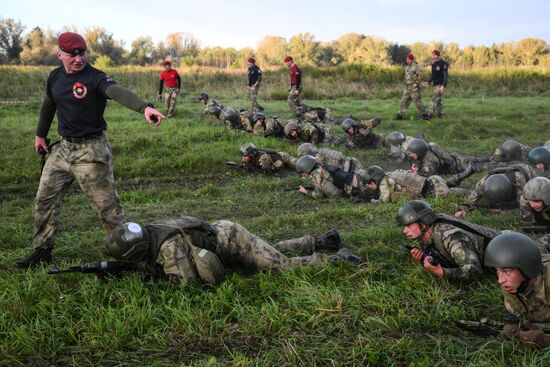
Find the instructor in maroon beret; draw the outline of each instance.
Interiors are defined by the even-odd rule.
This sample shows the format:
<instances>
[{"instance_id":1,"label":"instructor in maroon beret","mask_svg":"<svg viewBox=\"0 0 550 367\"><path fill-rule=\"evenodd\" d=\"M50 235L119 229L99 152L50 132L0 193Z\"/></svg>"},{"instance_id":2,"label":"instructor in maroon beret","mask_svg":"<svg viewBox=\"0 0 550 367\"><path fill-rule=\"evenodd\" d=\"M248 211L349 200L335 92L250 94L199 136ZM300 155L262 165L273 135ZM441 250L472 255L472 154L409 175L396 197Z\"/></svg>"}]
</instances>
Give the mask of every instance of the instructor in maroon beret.
<instances>
[{"instance_id":1,"label":"instructor in maroon beret","mask_svg":"<svg viewBox=\"0 0 550 367\"><path fill-rule=\"evenodd\" d=\"M60 223L61 204L63 197L75 180L91 202L92 207L101 220L104 231L107 237L118 224L125 222L125 216L114 183L111 146L104 132L107 126L103 115L107 100L111 99L135 111L143 114L146 121L158 126L165 117L152 104L139 98L131 91L119 85L110 77L87 63L87 44L81 35L71 32L64 32L58 38L58 50L56 55L62 65L51 72L47 81L45 98L41 106L34 146L36 152L43 150L51 154L44 166L36 196L35 209L35 231L33 237L34 253L14 263L17 268L30 268L51 261L54 239ZM61 137L58 144L47 146L46 139L56 112L58 123L57 129Z\"/></svg>"}]
</instances>

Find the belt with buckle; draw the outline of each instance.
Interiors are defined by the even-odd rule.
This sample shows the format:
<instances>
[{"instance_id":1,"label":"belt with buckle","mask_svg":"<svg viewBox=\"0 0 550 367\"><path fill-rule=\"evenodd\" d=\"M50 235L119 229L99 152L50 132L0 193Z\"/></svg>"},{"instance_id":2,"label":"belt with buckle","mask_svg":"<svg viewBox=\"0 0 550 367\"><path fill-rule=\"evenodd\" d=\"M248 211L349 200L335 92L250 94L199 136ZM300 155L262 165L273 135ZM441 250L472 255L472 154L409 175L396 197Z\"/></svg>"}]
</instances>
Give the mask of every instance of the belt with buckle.
<instances>
[{"instance_id":1,"label":"belt with buckle","mask_svg":"<svg viewBox=\"0 0 550 367\"><path fill-rule=\"evenodd\" d=\"M95 133L93 134L81 137L75 137L63 136L63 139L71 143L76 144L80 144L88 140L95 139L100 137L104 134L100 133Z\"/></svg>"}]
</instances>

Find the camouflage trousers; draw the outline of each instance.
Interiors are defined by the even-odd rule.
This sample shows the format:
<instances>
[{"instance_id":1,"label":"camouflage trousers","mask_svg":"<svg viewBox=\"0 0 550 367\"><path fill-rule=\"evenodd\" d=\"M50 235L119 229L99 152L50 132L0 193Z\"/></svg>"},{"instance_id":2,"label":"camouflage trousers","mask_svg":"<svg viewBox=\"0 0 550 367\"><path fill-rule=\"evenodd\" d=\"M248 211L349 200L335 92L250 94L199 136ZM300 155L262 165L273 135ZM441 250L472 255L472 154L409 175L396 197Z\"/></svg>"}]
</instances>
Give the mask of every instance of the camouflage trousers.
<instances>
[{"instance_id":1,"label":"camouflage trousers","mask_svg":"<svg viewBox=\"0 0 550 367\"><path fill-rule=\"evenodd\" d=\"M178 93L177 92L177 88L175 87L167 87L166 89L165 87L164 98L165 106L167 113L167 117L171 117L174 115L176 107L176 101Z\"/></svg>"},{"instance_id":2,"label":"camouflage trousers","mask_svg":"<svg viewBox=\"0 0 550 367\"><path fill-rule=\"evenodd\" d=\"M251 104L252 110L252 111L256 111L260 112L264 110L264 108L259 104L257 100L259 88L259 84L254 86L249 86L247 90L248 99Z\"/></svg>"},{"instance_id":3,"label":"camouflage trousers","mask_svg":"<svg viewBox=\"0 0 550 367\"><path fill-rule=\"evenodd\" d=\"M91 202L93 209L101 219L104 232L107 237L117 225L125 221L125 215L115 188L112 161L112 150L107 138L103 134L99 137L95 137L84 140L81 144L71 143L64 139L53 148L42 173L36 197L34 218L35 222L35 229L33 240L34 248L51 249L54 245L54 237L59 227L61 214L61 201L75 179L82 190Z\"/></svg>"},{"instance_id":4,"label":"camouflage trousers","mask_svg":"<svg viewBox=\"0 0 550 367\"><path fill-rule=\"evenodd\" d=\"M300 114L300 109L303 105L301 98L301 90L297 95L295 92L297 87L293 86L292 86L289 92L287 100L290 111L293 112L295 116L299 116Z\"/></svg>"},{"instance_id":5,"label":"camouflage trousers","mask_svg":"<svg viewBox=\"0 0 550 367\"><path fill-rule=\"evenodd\" d=\"M433 87L430 104L429 111L429 112L432 116L441 117L442 115L442 95L439 91L440 85L438 85Z\"/></svg>"},{"instance_id":6,"label":"camouflage trousers","mask_svg":"<svg viewBox=\"0 0 550 367\"><path fill-rule=\"evenodd\" d=\"M537 244L541 253L542 254L546 255L550 255L550 234L547 234L537 239Z\"/></svg>"},{"instance_id":7,"label":"camouflage trousers","mask_svg":"<svg viewBox=\"0 0 550 367\"><path fill-rule=\"evenodd\" d=\"M426 184L427 185L426 196L432 196L436 198L446 197L452 195L456 196L467 195L472 191L464 188L455 187L449 188L446 181L440 176L436 175L428 176Z\"/></svg>"},{"instance_id":8,"label":"camouflage trousers","mask_svg":"<svg viewBox=\"0 0 550 367\"><path fill-rule=\"evenodd\" d=\"M404 115L406 112L412 100L417 108L420 114L425 115L425 109L422 100L421 94L419 88L413 89L405 88L403 94L400 105L400 112L399 110L400 115Z\"/></svg>"},{"instance_id":9,"label":"camouflage trousers","mask_svg":"<svg viewBox=\"0 0 550 367\"><path fill-rule=\"evenodd\" d=\"M217 248L216 253L221 259L224 264L231 264L252 271L285 268L292 268L304 265L311 265L323 263L330 261L328 255L313 252L315 245L315 237L307 235L303 237L295 239L280 242L273 246L264 240L253 234L239 224L225 220L220 220L211 224L217 233ZM310 253L306 256L290 257L285 256L281 251L290 251L300 253Z\"/></svg>"}]
</instances>

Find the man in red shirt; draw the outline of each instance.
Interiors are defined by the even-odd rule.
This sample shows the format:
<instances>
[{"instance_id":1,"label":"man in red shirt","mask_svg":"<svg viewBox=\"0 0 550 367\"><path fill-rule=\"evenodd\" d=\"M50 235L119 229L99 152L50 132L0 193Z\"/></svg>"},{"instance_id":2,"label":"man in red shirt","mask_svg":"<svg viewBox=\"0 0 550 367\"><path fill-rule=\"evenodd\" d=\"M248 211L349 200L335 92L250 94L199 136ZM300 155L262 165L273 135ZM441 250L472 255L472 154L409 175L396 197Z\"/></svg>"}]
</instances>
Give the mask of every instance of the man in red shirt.
<instances>
[{"instance_id":1,"label":"man in red shirt","mask_svg":"<svg viewBox=\"0 0 550 367\"><path fill-rule=\"evenodd\" d=\"M160 73L159 94L159 100L162 100L163 85L166 84L166 87L164 95L165 105L167 112L167 117L172 118L175 112L176 102L177 95L180 93L181 82L181 78L176 70L171 68L171 61L164 61L163 65L165 70Z\"/></svg>"},{"instance_id":2,"label":"man in red shirt","mask_svg":"<svg viewBox=\"0 0 550 367\"><path fill-rule=\"evenodd\" d=\"M302 74L301 70L298 65L293 62L293 58L291 56L287 56L284 60L285 64L289 68L290 72L290 83L288 89L289 93L287 101L290 109L295 115L299 116L299 108L303 106L301 99L301 95L302 87L301 89Z\"/></svg>"}]
</instances>

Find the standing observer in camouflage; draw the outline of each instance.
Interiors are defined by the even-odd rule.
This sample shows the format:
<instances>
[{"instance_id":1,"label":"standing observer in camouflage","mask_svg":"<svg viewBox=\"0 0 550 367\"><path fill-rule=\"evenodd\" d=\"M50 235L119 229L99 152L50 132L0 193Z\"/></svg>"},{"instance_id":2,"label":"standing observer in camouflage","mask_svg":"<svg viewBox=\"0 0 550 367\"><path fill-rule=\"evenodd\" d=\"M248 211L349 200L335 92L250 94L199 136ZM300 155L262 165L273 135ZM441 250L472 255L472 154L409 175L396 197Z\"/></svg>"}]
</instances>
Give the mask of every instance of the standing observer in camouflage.
<instances>
[{"instance_id":1,"label":"standing observer in camouflage","mask_svg":"<svg viewBox=\"0 0 550 367\"><path fill-rule=\"evenodd\" d=\"M314 265L337 260L341 260L358 264L362 260L342 245L337 231L333 230L322 236L306 235L300 238L283 241L272 246L267 242L247 230L239 224L225 220L220 220L210 224L195 217L183 216L182 217L155 221L145 226L134 222L127 222L117 227L110 236L106 250L107 254L120 260L138 264L147 272L155 276L165 277L182 286L192 283L218 284L224 280L227 268L237 267L249 271L258 271L274 269L292 268L304 265ZM287 257L280 251L291 251L308 255L296 257ZM332 256L318 252L322 250L336 251Z\"/></svg>"},{"instance_id":2,"label":"standing observer in camouflage","mask_svg":"<svg viewBox=\"0 0 550 367\"><path fill-rule=\"evenodd\" d=\"M485 252L484 265L489 268L495 268L499 284L503 291L505 311L514 317L506 319L516 319L505 324L503 328L503 335L510 337L518 337L523 344L546 347L550 346L550 335L546 334L531 323L550 323L550 257L541 254L535 242L526 235L510 231L497 236L489 242Z\"/></svg>"},{"instance_id":3,"label":"standing observer in camouflage","mask_svg":"<svg viewBox=\"0 0 550 367\"><path fill-rule=\"evenodd\" d=\"M254 57L251 57L247 59L248 63L248 98L251 104L252 111L256 112L262 112L264 109L257 101L258 94L260 83L262 80L262 72L260 68L256 65L256 61Z\"/></svg>"},{"instance_id":4,"label":"standing observer in camouflage","mask_svg":"<svg viewBox=\"0 0 550 367\"><path fill-rule=\"evenodd\" d=\"M403 231L407 238L414 241L419 241L422 245L422 249L413 248L410 252L413 259L420 262L423 258L423 266L438 277L443 277L453 279L476 280L482 277L485 270L482 265L486 243L497 235L498 231L491 228L478 225L443 214L436 214L432 208L425 202L420 200L413 200L401 207L397 215L397 223L403 227ZM436 259L439 264L433 265L432 258Z\"/></svg>"},{"instance_id":5,"label":"standing observer in camouflage","mask_svg":"<svg viewBox=\"0 0 550 367\"><path fill-rule=\"evenodd\" d=\"M442 95L444 94L448 79L448 63L441 59L440 50L433 50L431 55L432 59L431 72L431 76L428 82L432 84L433 88L429 110L430 117L434 116L439 118L443 117L442 110Z\"/></svg>"},{"instance_id":6,"label":"standing observer in camouflage","mask_svg":"<svg viewBox=\"0 0 550 367\"><path fill-rule=\"evenodd\" d=\"M302 88L302 72L298 65L294 63L292 56L288 56L283 60L290 72L290 82L288 88L288 98L287 100L290 111L293 112L297 118L300 114L300 109L303 105L301 98Z\"/></svg>"},{"instance_id":7,"label":"standing observer in camouflage","mask_svg":"<svg viewBox=\"0 0 550 367\"><path fill-rule=\"evenodd\" d=\"M310 142L314 144L317 144L325 142L329 143L333 141L334 137L331 132L329 126L321 123L316 123L309 121L298 122L294 121L289 121L284 127L284 132L287 137L293 141Z\"/></svg>"},{"instance_id":8,"label":"standing observer in camouflage","mask_svg":"<svg viewBox=\"0 0 550 367\"><path fill-rule=\"evenodd\" d=\"M273 150L264 148L257 148L253 143L247 143L241 146L240 151L242 158L242 166L247 169L254 170L259 170L265 173L271 173L279 171L285 168L294 169L296 164L296 159L286 152L277 152Z\"/></svg>"},{"instance_id":9,"label":"standing observer in camouflage","mask_svg":"<svg viewBox=\"0 0 550 367\"><path fill-rule=\"evenodd\" d=\"M524 186L522 195L520 201L520 226L523 231L545 233L550 233L550 179L543 177L534 177Z\"/></svg>"},{"instance_id":10,"label":"standing observer in camouflage","mask_svg":"<svg viewBox=\"0 0 550 367\"><path fill-rule=\"evenodd\" d=\"M397 120L402 120L412 100L424 120L429 120L430 116L426 114L421 95L421 84L423 81L423 75L421 67L416 62L413 54L409 53L406 57L407 64L405 68L405 85L403 94L400 105L400 110L396 117Z\"/></svg>"},{"instance_id":11,"label":"standing observer in camouflage","mask_svg":"<svg viewBox=\"0 0 550 367\"><path fill-rule=\"evenodd\" d=\"M15 263L17 268L27 268L51 261L51 252L54 246L54 239L60 223L62 199L75 179L91 202L92 207L101 219L104 231L107 237L117 225L124 221L125 217L114 183L111 146L104 132L107 127L103 114L108 99L112 99L137 112L143 113L146 120L158 126L164 117L152 104L142 100L130 91L120 86L110 77L87 63L86 42L78 33L66 32L59 35L57 57L63 65L50 72L47 82L45 99L42 104L35 139L35 151L42 149L51 154L43 169L36 196L35 211L35 230L33 238L34 252L29 256ZM58 130L61 140L50 149L45 141L56 113L58 120Z\"/></svg>"},{"instance_id":12,"label":"standing observer in camouflage","mask_svg":"<svg viewBox=\"0 0 550 367\"><path fill-rule=\"evenodd\" d=\"M176 107L176 102L177 96L180 92L181 88L181 80L180 76L176 70L171 68L171 61L164 61L163 65L165 69L160 73L159 80L160 78L159 87L159 100L162 100L163 87L166 85L164 96L165 107L167 111L167 117L171 119L174 115Z\"/></svg>"},{"instance_id":13,"label":"standing observer in camouflage","mask_svg":"<svg viewBox=\"0 0 550 367\"><path fill-rule=\"evenodd\" d=\"M208 115L212 116L219 120L220 120L222 111L225 107L220 102L215 99L210 99L207 93L202 92L199 96L199 101L206 106L202 113L201 112L201 117Z\"/></svg>"},{"instance_id":14,"label":"standing observer in camouflage","mask_svg":"<svg viewBox=\"0 0 550 367\"><path fill-rule=\"evenodd\" d=\"M381 119L377 118L366 120L356 121L350 118L346 118L340 125L345 133L335 141L335 145L344 145L351 150L355 149L376 148L387 145L386 137L382 134L376 134L371 131L381 123Z\"/></svg>"}]
</instances>

